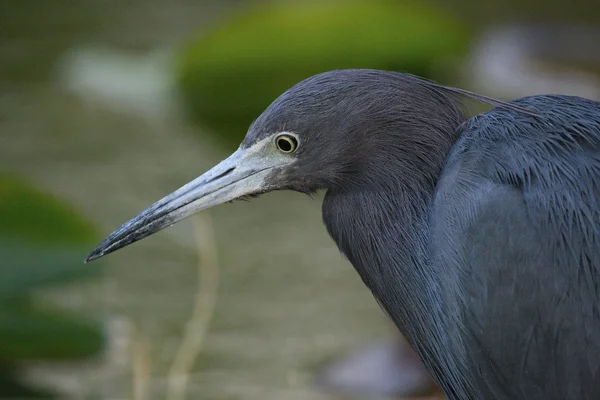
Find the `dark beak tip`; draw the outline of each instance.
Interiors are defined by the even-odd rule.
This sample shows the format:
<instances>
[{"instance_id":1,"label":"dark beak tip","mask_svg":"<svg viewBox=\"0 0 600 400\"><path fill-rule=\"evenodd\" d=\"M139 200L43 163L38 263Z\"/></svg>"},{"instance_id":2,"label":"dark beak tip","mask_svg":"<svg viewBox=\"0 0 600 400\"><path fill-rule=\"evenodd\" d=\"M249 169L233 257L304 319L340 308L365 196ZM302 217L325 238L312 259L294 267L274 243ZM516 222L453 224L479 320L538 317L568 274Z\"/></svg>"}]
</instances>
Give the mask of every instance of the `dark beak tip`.
<instances>
[{"instance_id":1,"label":"dark beak tip","mask_svg":"<svg viewBox=\"0 0 600 400\"><path fill-rule=\"evenodd\" d=\"M103 251L99 248L95 248L97 249L92 250L84 260L84 264L86 264L89 262L97 259L100 258L105 255Z\"/></svg>"}]
</instances>

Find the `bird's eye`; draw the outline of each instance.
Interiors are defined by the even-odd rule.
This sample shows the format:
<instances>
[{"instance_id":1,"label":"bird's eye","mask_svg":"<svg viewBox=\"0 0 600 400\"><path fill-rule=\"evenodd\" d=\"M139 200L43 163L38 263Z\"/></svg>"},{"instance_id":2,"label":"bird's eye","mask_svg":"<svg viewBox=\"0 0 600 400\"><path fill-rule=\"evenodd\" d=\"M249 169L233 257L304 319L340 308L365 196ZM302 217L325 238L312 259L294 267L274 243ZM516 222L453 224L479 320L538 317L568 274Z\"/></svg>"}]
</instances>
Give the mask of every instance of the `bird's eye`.
<instances>
[{"instance_id":1,"label":"bird's eye","mask_svg":"<svg viewBox=\"0 0 600 400\"><path fill-rule=\"evenodd\" d=\"M297 139L293 136L285 134L283 134L276 137L275 141L277 148L281 151L285 153L291 153L295 151L298 145Z\"/></svg>"}]
</instances>

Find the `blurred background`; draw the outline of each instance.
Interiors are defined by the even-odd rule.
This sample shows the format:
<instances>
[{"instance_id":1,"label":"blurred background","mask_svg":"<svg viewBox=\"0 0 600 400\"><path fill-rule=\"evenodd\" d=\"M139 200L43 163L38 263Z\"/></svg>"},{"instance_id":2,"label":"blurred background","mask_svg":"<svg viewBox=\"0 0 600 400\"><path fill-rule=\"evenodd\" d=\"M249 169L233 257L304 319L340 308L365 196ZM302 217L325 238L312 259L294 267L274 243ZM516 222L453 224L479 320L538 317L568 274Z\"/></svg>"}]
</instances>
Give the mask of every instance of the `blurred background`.
<instances>
[{"instance_id":1,"label":"blurred background","mask_svg":"<svg viewBox=\"0 0 600 400\"><path fill-rule=\"evenodd\" d=\"M404 353L402 342L348 262L341 257L321 224L320 201L292 193L273 193L251 202L230 204L188 220L90 265L81 264L86 254L102 238L145 207L199 175L236 148L253 119L279 94L306 76L337 68L375 68L408 72L505 100L539 93L561 93L600 99L600 13L596 0L505 0L501 2L400 0L276 1L242 0L79 0L2 0L0 8L0 398L129 399L286 399L390 398L427 391L432 386L411 356Z\"/></svg>"}]
</instances>

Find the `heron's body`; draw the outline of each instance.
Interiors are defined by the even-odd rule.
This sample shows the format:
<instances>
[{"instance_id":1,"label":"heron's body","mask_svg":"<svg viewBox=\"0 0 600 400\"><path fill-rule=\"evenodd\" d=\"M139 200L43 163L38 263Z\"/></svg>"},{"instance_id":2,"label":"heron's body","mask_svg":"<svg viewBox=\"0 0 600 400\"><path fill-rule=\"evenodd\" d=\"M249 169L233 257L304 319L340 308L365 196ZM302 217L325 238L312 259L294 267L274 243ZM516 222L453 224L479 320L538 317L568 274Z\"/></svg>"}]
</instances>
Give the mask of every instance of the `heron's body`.
<instances>
[{"instance_id":1,"label":"heron's body","mask_svg":"<svg viewBox=\"0 0 600 400\"><path fill-rule=\"evenodd\" d=\"M324 204L324 220L334 240L350 260L381 304L419 353L450 399L513 399L534 400L597 399L600 394L600 200L600 102L565 96L538 96L519 100L516 104L537 110L543 118L527 116L511 110L496 109L468 121L456 129L457 142L435 151L424 151L423 165L413 159L415 169L430 172L434 161L441 172L438 179L423 173L412 176L411 181L378 186L378 173L370 179L373 184L340 193L329 191ZM405 157L387 156L385 174L394 174L394 163L401 172ZM411 202L395 201L416 188L429 188L413 196Z\"/></svg>"},{"instance_id":2,"label":"heron's body","mask_svg":"<svg viewBox=\"0 0 600 400\"><path fill-rule=\"evenodd\" d=\"M600 102L565 96L538 96L518 100L467 121L452 91L404 74L367 70L345 70L320 74L301 82L275 100L250 128L244 142L232 156L202 176L152 206L114 232L90 254L91 260L141 239L197 211L241 197L281 189L309 192L326 189L322 216L329 233L410 343L451 400L594 400L600 397L600 120Z\"/></svg>"}]
</instances>

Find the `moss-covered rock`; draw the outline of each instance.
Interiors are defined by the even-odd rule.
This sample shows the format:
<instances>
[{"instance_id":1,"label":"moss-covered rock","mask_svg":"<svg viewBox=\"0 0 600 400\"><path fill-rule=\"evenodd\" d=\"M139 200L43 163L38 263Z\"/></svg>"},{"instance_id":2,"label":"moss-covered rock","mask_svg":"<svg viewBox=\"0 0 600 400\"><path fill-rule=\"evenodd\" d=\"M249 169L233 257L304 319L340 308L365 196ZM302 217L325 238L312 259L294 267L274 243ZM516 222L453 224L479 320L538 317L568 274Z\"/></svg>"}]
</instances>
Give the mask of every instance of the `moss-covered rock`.
<instances>
[{"instance_id":1,"label":"moss-covered rock","mask_svg":"<svg viewBox=\"0 0 600 400\"><path fill-rule=\"evenodd\" d=\"M179 87L192 118L231 144L240 142L248 126L270 102L292 85L309 76L332 69L349 68L372 68L403 71L435 79L435 66L463 55L468 43L468 34L461 25L437 9L417 1L353 0L347 1L310 1L273 4L262 6L232 18L194 40L185 47L181 60L178 79Z\"/></svg>"}]
</instances>

